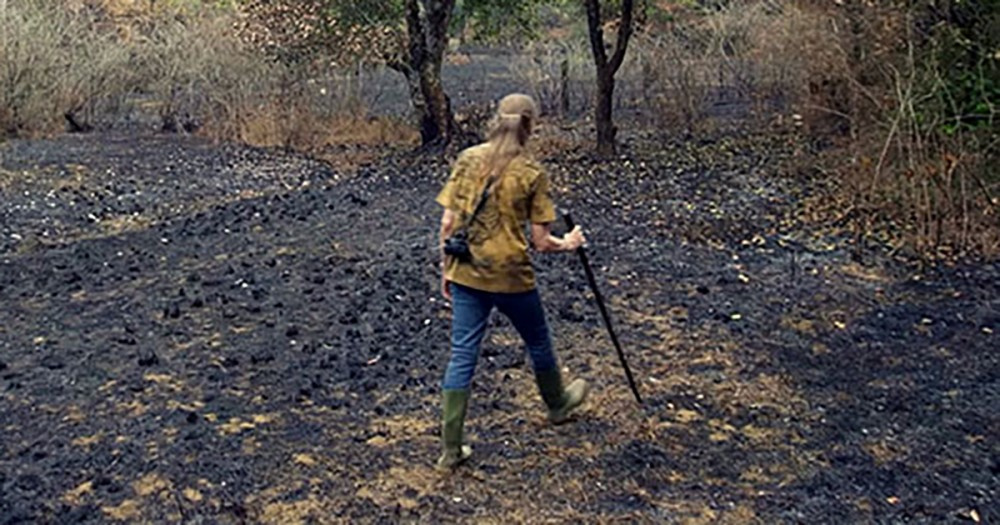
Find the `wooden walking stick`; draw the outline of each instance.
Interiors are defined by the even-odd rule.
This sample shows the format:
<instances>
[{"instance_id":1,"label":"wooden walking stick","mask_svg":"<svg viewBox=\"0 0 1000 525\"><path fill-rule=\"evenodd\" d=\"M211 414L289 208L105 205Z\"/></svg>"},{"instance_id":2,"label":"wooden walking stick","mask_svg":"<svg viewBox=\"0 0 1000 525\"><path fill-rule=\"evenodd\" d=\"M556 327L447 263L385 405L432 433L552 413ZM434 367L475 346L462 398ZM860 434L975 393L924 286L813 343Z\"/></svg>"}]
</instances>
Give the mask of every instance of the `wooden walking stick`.
<instances>
[{"instance_id":1,"label":"wooden walking stick","mask_svg":"<svg viewBox=\"0 0 1000 525\"><path fill-rule=\"evenodd\" d=\"M609 314L606 307L602 296L598 288L585 248L582 246L576 249L584 268L589 285L593 293L603 319L616 350L619 359L628 381L631 390L637 402L642 406L642 400L621 346L612 325ZM569 212L564 210L562 214L567 227L571 230L576 226Z\"/></svg>"}]
</instances>

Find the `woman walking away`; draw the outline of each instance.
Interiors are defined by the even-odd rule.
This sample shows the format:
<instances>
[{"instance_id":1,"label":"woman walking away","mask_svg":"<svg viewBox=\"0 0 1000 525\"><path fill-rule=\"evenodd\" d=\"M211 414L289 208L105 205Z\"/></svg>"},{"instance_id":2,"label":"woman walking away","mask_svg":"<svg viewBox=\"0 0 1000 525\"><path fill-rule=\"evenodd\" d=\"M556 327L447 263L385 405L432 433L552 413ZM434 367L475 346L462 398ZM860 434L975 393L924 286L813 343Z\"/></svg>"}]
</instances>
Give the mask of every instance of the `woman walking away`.
<instances>
[{"instance_id":1,"label":"woman walking away","mask_svg":"<svg viewBox=\"0 0 1000 525\"><path fill-rule=\"evenodd\" d=\"M530 356L541 397L547 406L549 420L555 424L566 422L572 410L582 403L588 391L587 382L577 379L564 388L536 284L525 235L525 223L530 221L532 243L538 252L562 252L575 250L586 242L579 226L561 238L551 235L550 224L557 218L549 192L549 180L542 166L528 156L525 147L538 116L537 106L528 95L514 94L501 99L486 143L464 150L455 163L451 176L436 200L444 209L441 223L442 257L442 294L453 303L451 354L443 382L443 403L442 454L437 463L438 470L448 471L471 456L471 449L463 442L463 429L472 378L490 314L495 307L508 318L523 339Z\"/></svg>"}]
</instances>

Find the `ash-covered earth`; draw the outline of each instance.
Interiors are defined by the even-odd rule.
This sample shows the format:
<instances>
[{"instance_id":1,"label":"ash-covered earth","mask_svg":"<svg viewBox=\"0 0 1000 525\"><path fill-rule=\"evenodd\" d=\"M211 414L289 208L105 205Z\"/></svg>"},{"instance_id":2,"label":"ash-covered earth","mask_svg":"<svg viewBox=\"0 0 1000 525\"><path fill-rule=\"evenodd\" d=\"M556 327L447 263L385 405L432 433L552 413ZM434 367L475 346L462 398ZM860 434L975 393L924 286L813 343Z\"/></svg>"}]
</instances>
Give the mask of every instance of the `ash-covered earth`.
<instances>
[{"instance_id":1,"label":"ash-covered earth","mask_svg":"<svg viewBox=\"0 0 1000 525\"><path fill-rule=\"evenodd\" d=\"M499 315L483 348L467 428L476 454L469 465L444 478L431 468L438 451L439 383L448 354L449 307L438 294L435 195L448 173L445 162L394 154L347 175L308 158L175 136L87 135L0 144L0 523L182 522L187 523L494 522L807 523L992 523L1000 518L1000 338L1000 269L987 263L922 271L873 251L858 257L846 237L797 222L796 209L809 188L776 169L793 152L792 137L745 137L693 144L647 138L631 140L615 161L598 161L574 150L546 158L558 199L586 229L594 268L646 402L641 408L632 398L575 256L537 257L540 285L563 366L595 385L587 407L570 426L549 427L516 334Z\"/></svg>"}]
</instances>

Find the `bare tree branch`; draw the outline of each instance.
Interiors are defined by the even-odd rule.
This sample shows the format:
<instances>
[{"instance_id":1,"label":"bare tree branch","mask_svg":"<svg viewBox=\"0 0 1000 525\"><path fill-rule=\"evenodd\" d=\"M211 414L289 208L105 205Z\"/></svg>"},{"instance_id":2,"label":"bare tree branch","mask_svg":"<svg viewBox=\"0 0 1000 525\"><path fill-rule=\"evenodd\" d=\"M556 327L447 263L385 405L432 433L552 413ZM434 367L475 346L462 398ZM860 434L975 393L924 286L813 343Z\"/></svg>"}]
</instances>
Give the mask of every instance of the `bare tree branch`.
<instances>
[{"instance_id":1,"label":"bare tree branch","mask_svg":"<svg viewBox=\"0 0 1000 525\"><path fill-rule=\"evenodd\" d=\"M607 67L608 60L604 45L605 45L601 20L600 0L585 0L588 25L590 37L590 41L596 64L599 71Z\"/></svg>"},{"instance_id":2,"label":"bare tree branch","mask_svg":"<svg viewBox=\"0 0 1000 525\"><path fill-rule=\"evenodd\" d=\"M425 61L426 45L423 28L423 21L420 12L419 0L406 0L405 13L405 17L408 39L408 48L410 63L415 67Z\"/></svg>"},{"instance_id":3,"label":"bare tree branch","mask_svg":"<svg viewBox=\"0 0 1000 525\"><path fill-rule=\"evenodd\" d=\"M622 0L622 14L614 53L611 59L610 66L612 73L616 73L623 63L629 40L633 30L633 0Z\"/></svg>"},{"instance_id":4,"label":"bare tree branch","mask_svg":"<svg viewBox=\"0 0 1000 525\"><path fill-rule=\"evenodd\" d=\"M448 40L448 32L450 21L454 6L455 0L420 0L424 5L424 12L426 19L426 24L425 29L427 40L428 54L433 57L442 56L447 46Z\"/></svg>"}]
</instances>

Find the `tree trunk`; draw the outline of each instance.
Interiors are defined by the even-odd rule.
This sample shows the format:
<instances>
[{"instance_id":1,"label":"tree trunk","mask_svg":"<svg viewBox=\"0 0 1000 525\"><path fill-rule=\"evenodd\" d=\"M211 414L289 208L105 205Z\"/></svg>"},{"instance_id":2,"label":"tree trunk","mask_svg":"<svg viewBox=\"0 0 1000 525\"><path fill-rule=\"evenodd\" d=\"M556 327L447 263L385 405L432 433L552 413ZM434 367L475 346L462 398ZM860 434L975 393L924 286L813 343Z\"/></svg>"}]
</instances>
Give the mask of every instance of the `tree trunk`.
<instances>
[{"instance_id":1,"label":"tree trunk","mask_svg":"<svg viewBox=\"0 0 1000 525\"><path fill-rule=\"evenodd\" d=\"M424 146L439 145L449 144L456 126L452 112L450 100L445 91L441 82L441 61L428 61L420 71L420 87L425 106L420 122L421 138Z\"/></svg>"},{"instance_id":2,"label":"tree trunk","mask_svg":"<svg viewBox=\"0 0 1000 525\"><path fill-rule=\"evenodd\" d=\"M610 71L598 72L598 88L596 105L597 153L602 156L610 156L616 154L616 136L617 130L613 121L613 97L615 80L613 75Z\"/></svg>"},{"instance_id":3,"label":"tree trunk","mask_svg":"<svg viewBox=\"0 0 1000 525\"><path fill-rule=\"evenodd\" d=\"M406 69L396 68L404 72L411 87L411 100L418 115L418 122L423 147L445 146L449 143L456 128L450 102L441 82L441 70L448 39L448 26L456 0L406 0L406 22L408 37L408 62Z\"/></svg>"},{"instance_id":4,"label":"tree trunk","mask_svg":"<svg viewBox=\"0 0 1000 525\"><path fill-rule=\"evenodd\" d=\"M589 36L597 74L598 87L595 109L595 120L597 131L597 151L599 155L610 156L616 152L616 129L613 122L613 114L614 76L621 67L632 31L633 0L621 0L621 18L617 38L612 56L608 57L603 34L600 0L584 0L588 22Z\"/></svg>"},{"instance_id":5,"label":"tree trunk","mask_svg":"<svg viewBox=\"0 0 1000 525\"><path fill-rule=\"evenodd\" d=\"M567 119L571 108L569 86L569 58L564 58L560 65L560 88L559 92L560 102L560 107L561 115Z\"/></svg>"},{"instance_id":6,"label":"tree trunk","mask_svg":"<svg viewBox=\"0 0 1000 525\"><path fill-rule=\"evenodd\" d=\"M420 76L417 72L413 70L407 62L395 59L388 59L387 66L403 75L406 81L407 89L412 108L412 121L419 125L427 110L421 86Z\"/></svg>"}]
</instances>

